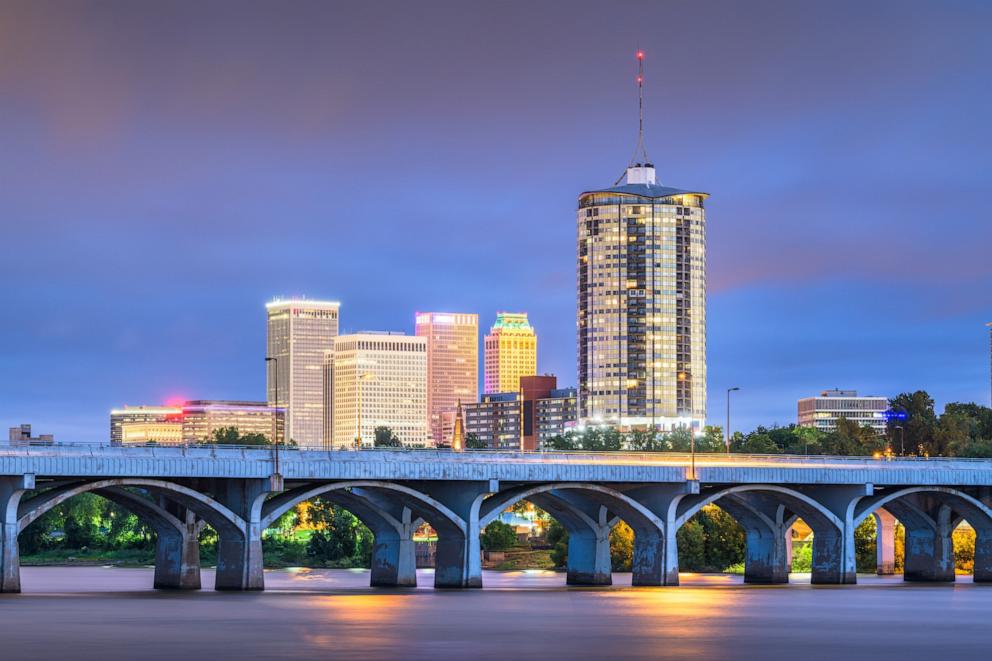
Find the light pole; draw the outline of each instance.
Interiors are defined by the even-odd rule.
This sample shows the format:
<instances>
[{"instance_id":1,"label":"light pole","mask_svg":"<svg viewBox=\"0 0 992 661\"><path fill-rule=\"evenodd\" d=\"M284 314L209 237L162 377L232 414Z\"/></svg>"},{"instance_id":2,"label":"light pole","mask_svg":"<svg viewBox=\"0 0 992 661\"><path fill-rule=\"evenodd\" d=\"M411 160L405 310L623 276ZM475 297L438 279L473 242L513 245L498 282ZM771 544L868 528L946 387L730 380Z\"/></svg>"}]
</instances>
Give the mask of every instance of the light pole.
<instances>
[{"instance_id":1,"label":"light pole","mask_svg":"<svg viewBox=\"0 0 992 661\"><path fill-rule=\"evenodd\" d=\"M727 404L725 443L727 453L730 454L730 423L731 419L730 414L730 410L731 393L734 391L739 391L740 387L732 387L727 389L726 406Z\"/></svg>"},{"instance_id":2,"label":"light pole","mask_svg":"<svg viewBox=\"0 0 992 661\"><path fill-rule=\"evenodd\" d=\"M273 442L274 454L274 471L276 475L280 474L279 457L279 404L278 371L278 357L271 357L267 356L265 359L266 363L273 362L274 397L275 401Z\"/></svg>"},{"instance_id":3,"label":"light pole","mask_svg":"<svg viewBox=\"0 0 992 661\"><path fill-rule=\"evenodd\" d=\"M904 456L905 453L904 448L904 427L901 425L896 425L894 428L899 430L900 434L900 456Z\"/></svg>"}]
</instances>

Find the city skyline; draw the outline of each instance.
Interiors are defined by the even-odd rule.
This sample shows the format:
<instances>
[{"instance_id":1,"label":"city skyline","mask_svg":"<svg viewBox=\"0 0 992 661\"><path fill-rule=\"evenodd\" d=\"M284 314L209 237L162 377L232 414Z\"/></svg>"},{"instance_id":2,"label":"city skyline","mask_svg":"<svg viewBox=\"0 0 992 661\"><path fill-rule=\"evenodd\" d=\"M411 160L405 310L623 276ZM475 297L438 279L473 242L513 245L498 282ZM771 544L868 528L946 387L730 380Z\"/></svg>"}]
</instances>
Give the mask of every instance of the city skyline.
<instances>
[{"instance_id":1,"label":"city skyline","mask_svg":"<svg viewBox=\"0 0 992 661\"><path fill-rule=\"evenodd\" d=\"M560 6L533 7L526 27L495 7L485 11L487 39L473 16L454 5L416 41L404 32L414 17L400 6L384 20L359 7L284 25L253 9L239 33L207 8L194 24L179 6L156 15L122 5L81 22L69 6L44 17L25 6L0 7L0 82L5 90L0 171L9 185L0 207L8 258L0 267L7 297L0 339L4 348L0 427L29 422L67 442L103 439L108 409L122 404L205 398L262 400L265 389L258 305L283 292L333 296L347 306L342 331L407 327L415 309L460 310L488 317L497 309L526 309L541 335L541 372L556 373L562 385L575 385L574 208L576 193L609 182L628 157L637 124L630 58L636 43L647 52L647 144L663 184L698 186L709 193L708 422L722 425L723 391L735 385L734 428L794 421L796 399L834 386L887 395L921 388L946 401L989 402L990 236L987 180L992 96L978 85L990 47L977 35L990 9L974 3L968 12L943 12L933 4L886 3L841 6L788 7L757 2L743 16L728 2L719 13L678 3L638 7L647 23L707 21L707 29L651 38L636 25L603 27L593 6L569 2L569 25L559 25ZM337 32L372 21L378 26L374 46ZM594 49L573 40L584 29L599 35ZM250 49L262 33L272 40L270 55ZM611 101L588 104L590 85ZM212 59L215 41L235 55ZM366 231L371 221L382 224L373 242ZM4 32L32 33L30 45ZM693 102L679 101L676 91L692 92Z\"/></svg>"}]
</instances>

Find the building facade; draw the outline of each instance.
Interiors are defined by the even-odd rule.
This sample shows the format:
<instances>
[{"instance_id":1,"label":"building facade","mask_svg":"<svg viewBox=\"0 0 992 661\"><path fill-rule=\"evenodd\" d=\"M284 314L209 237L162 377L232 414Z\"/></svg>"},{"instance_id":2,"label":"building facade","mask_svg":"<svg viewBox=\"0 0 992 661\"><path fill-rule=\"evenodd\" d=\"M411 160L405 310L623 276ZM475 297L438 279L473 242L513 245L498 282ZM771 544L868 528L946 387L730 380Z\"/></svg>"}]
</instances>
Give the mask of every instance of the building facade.
<instances>
[{"instance_id":1,"label":"building facade","mask_svg":"<svg viewBox=\"0 0 992 661\"><path fill-rule=\"evenodd\" d=\"M331 391L325 389L325 366L332 358L335 338L338 334L340 304L336 302L291 299L274 301L267 304L267 358L272 358L267 363L267 401L269 406L285 409L285 442L293 441L302 447L323 447L327 438L325 411L333 406Z\"/></svg>"},{"instance_id":2,"label":"building facade","mask_svg":"<svg viewBox=\"0 0 992 661\"><path fill-rule=\"evenodd\" d=\"M428 405L431 435L436 445L451 446L454 429L456 408L459 402L475 402L478 398L478 314L426 312L417 313L415 319L416 335L425 338L427 343L427 363Z\"/></svg>"},{"instance_id":3,"label":"building facade","mask_svg":"<svg viewBox=\"0 0 992 661\"><path fill-rule=\"evenodd\" d=\"M41 434L34 436L32 432L32 424L21 424L18 426L9 428L8 441L10 445L41 444L50 444L54 443L54 435L50 434Z\"/></svg>"},{"instance_id":4,"label":"building facade","mask_svg":"<svg viewBox=\"0 0 992 661\"><path fill-rule=\"evenodd\" d=\"M482 395L480 401L463 404L465 436L474 435L487 449L516 451L521 449L521 428L522 424L521 397L520 392L507 392L503 393L486 393Z\"/></svg>"},{"instance_id":5,"label":"building facade","mask_svg":"<svg viewBox=\"0 0 992 661\"><path fill-rule=\"evenodd\" d=\"M821 392L819 396L798 399L798 426L814 428L825 433L835 431L837 427L837 420L842 417L861 426L870 426L877 434L884 435L887 429L887 421L885 414L889 407L889 398L878 396L858 396L857 391L832 389Z\"/></svg>"},{"instance_id":6,"label":"building facade","mask_svg":"<svg viewBox=\"0 0 992 661\"><path fill-rule=\"evenodd\" d=\"M520 387L520 377L535 375L537 371L537 336L525 313L498 312L496 320L484 342L485 367L484 372L484 393L494 393L517 392Z\"/></svg>"},{"instance_id":7,"label":"building facade","mask_svg":"<svg viewBox=\"0 0 992 661\"><path fill-rule=\"evenodd\" d=\"M557 388L550 391L547 396L536 400L534 416L534 432L536 449L541 449L548 440L556 436L562 435L576 427L578 410L577 405L577 388Z\"/></svg>"},{"instance_id":8,"label":"building facade","mask_svg":"<svg viewBox=\"0 0 992 661\"><path fill-rule=\"evenodd\" d=\"M280 410L270 406L265 402L217 400L193 400L185 403L182 408L182 442L187 443L213 443L216 430L232 427L236 428L241 435L252 434L262 434L272 443L277 439L282 443L286 441L283 426L283 417Z\"/></svg>"},{"instance_id":9,"label":"building facade","mask_svg":"<svg viewBox=\"0 0 992 661\"><path fill-rule=\"evenodd\" d=\"M125 406L119 409L112 409L110 416L110 439L112 445L120 445L124 443L123 426L127 424L133 425L130 429L129 436L132 442L140 442L133 440L139 438L152 438L155 442L159 442L159 438L154 431L157 427L163 439L174 439L165 442L181 443L182 437L181 423L182 419L182 406L146 406ZM175 435L175 424L179 425L178 439Z\"/></svg>"},{"instance_id":10,"label":"building facade","mask_svg":"<svg viewBox=\"0 0 992 661\"><path fill-rule=\"evenodd\" d=\"M364 332L341 336L336 339L332 380L334 391L333 444L338 447L353 447L358 438L363 446L373 446L375 427L388 426L405 446L432 446L428 422L427 393L427 341L425 337L383 332Z\"/></svg>"},{"instance_id":11,"label":"building facade","mask_svg":"<svg viewBox=\"0 0 992 661\"><path fill-rule=\"evenodd\" d=\"M691 429L701 432L706 420L706 259L704 202L708 194L659 185L654 166L647 161L630 165L618 186L581 193L578 200L577 227L577 294L578 396L579 418L583 423L615 425L624 428Z\"/></svg>"}]
</instances>

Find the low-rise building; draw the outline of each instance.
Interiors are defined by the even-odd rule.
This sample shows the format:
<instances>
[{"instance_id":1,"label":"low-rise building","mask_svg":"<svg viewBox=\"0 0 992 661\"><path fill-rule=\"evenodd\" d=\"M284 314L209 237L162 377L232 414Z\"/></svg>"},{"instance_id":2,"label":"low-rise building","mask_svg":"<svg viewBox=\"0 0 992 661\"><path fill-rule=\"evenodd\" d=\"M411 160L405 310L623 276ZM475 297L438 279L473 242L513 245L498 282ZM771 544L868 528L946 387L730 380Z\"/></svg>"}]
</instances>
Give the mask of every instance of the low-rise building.
<instances>
[{"instance_id":1,"label":"low-rise building","mask_svg":"<svg viewBox=\"0 0 992 661\"><path fill-rule=\"evenodd\" d=\"M173 430L167 423L178 423L178 438L170 442L182 443L182 431L181 426L182 410L181 406L142 406L125 406L119 409L112 410L110 414L110 440L112 445L120 445L124 443L123 426L127 424L138 425L142 424L153 425L148 427L135 426L130 429L129 436L133 439L150 437L159 443L154 425L159 424L166 425L160 429L168 438L173 438ZM131 442L140 442L134 439Z\"/></svg>"},{"instance_id":2,"label":"low-rise building","mask_svg":"<svg viewBox=\"0 0 992 661\"><path fill-rule=\"evenodd\" d=\"M798 400L798 426L809 427L825 432L835 431L837 427L837 420L842 417L861 426L868 426L880 434L885 434L887 422L885 414L889 407L888 397L876 396L859 396L855 390L844 390L834 389L822 391L819 396L808 397Z\"/></svg>"},{"instance_id":3,"label":"low-rise building","mask_svg":"<svg viewBox=\"0 0 992 661\"><path fill-rule=\"evenodd\" d=\"M240 435L253 434L262 434L272 443L276 437L281 442L286 442L283 426L285 421L281 409L270 406L265 402L218 400L193 400L185 403L182 407L181 417L182 425L182 442L187 443L212 443L216 430L233 427L237 429Z\"/></svg>"},{"instance_id":4,"label":"low-rise building","mask_svg":"<svg viewBox=\"0 0 992 661\"><path fill-rule=\"evenodd\" d=\"M9 445L39 444L47 444L54 443L54 435L50 434L41 434L37 436L32 435L32 424L22 424L18 426L9 428Z\"/></svg>"}]
</instances>

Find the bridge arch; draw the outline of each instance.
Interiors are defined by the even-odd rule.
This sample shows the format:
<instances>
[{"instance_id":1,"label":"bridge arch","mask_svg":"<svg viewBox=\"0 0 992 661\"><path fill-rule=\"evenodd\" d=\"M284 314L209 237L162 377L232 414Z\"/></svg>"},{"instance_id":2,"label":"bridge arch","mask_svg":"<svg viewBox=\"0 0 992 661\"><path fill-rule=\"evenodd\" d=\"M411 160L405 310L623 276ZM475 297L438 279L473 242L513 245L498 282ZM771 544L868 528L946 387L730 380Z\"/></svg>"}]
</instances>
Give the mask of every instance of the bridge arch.
<instances>
[{"instance_id":1,"label":"bridge arch","mask_svg":"<svg viewBox=\"0 0 992 661\"><path fill-rule=\"evenodd\" d=\"M75 482L41 492L31 497L20 501L17 514L18 534L38 518L48 511L74 497L83 493L120 487L139 487L164 496L188 507L209 524L221 531L241 535L245 535L246 525L244 520L232 511L212 498L192 489L169 481L144 478L117 478L100 480Z\"/></svg>"},{"instance_id":2,"label":"bridge arch","mask_svg":"<svg viewBox=\"0 0 992 661\"><path fill-rule=\"evenodd\" d=\"M497 493L482 501L479 512L479 527L480 531L497 518L503 510L522 500L531 500L554 516L569 531L568 580L569 584L608 584L612 582L612 571L609 542L610 532L621 518L634 530L634 550L632 562L633 581L634 585L658 585L663 584L665 527L661 518L635 499L619 490L593 483L579 482L566 482L519 486Z\"/></svg>"}]
</instances>

